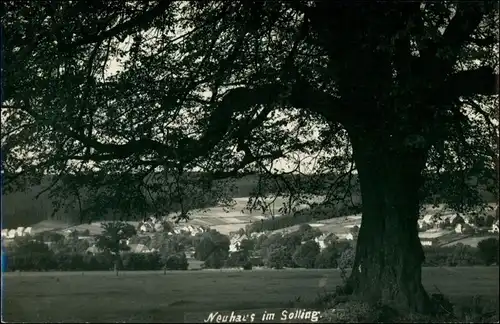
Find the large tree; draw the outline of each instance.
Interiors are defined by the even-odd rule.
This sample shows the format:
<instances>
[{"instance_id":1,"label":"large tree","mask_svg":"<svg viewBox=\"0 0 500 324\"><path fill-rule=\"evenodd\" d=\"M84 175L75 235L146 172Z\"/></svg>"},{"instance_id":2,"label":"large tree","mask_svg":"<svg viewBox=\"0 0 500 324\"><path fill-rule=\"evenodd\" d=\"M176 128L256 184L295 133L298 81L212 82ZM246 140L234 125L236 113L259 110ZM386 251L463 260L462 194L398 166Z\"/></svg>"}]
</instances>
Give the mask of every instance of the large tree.
<instances>
[{"instance_id":1,"label":"large tree","mask_svg":"<svg viewBox=\"0 0 500 324\"><path fill-rule=\"evenodd\" d=\"M168 201L180 201L190 194L188 189L203 181L205 190L211 188L212 180L258 171L273 180L281 173L274 162L278 159L291 163L306 156L318 158L312 170L324 183L339 183L339 175L357 170L362 194L362 224L359 235L355 263L349 284L353 293L369 300L384 300L415 311L428 310L428 297L421 283L421 266L424 256L417 231L419 208L426 197L421 190L448 181L455 189L450 196L454 207L461 210L479 200L469 194L471 176L479 187L495 180L495 170L498 109L490 98L497 94L498 44L497 37L498 11L492 2L339 3L334 1L256 2L95 2L39 2L27 4L7 2L3 22L4 84L2 142L8 185L21 175L33 182L50 173L55 178L51 192L60 196L87 190L90 201L107 206L113 204L126 209L145 209L146 202L160 208ZM275 182L279 192L301 190L300 181Z\"/></svg>"}]
</instances>

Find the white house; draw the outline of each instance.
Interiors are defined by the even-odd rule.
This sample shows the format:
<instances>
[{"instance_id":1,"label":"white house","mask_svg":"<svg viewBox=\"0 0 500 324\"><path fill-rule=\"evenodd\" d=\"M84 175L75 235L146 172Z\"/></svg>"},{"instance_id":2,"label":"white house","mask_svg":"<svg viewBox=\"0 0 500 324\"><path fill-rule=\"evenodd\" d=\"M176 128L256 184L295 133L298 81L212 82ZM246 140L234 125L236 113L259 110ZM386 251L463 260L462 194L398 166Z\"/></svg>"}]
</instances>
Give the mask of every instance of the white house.
<instances>
[{"instance_id":1,"label":"white house","mask_svg":"<svg viewBox=\"0 0 500 324\"><path fill-rule=\"evenodd\" d=\"M429 240L422 240L421 243L423 246L431 246L433 245L433 241Z\"/></svg>"},{"instance_id":2,"label":"white house","mask_svg":"<svg viewBox=\"0 0 500 324\"><path fill-rule=\"evenodd\" d=\"M327 237L323 237L324 235L319 236L321 237L315 237L314 240L319 246L320 248L320 250L322 250L327 247L326 246L325 239Z\"/></svg>"},{"instance_id":3,"label":"white house","mask_svg":"<svg viewBox=\"0 0 500 324\"><path fill-rule=\"evenodd\" d=\"M16 236L23 236L24 228L25 227L18 227L16 230Z\"/></svg>"},{"instance_id":4,"label":"white house","mask_svg":"<svg viewBox=\"0 0 500 324\"><path fill-rule=\"evenodd\" d=\"M101 252L99 248L98 248L94 245L93 245L88 248L87 247L86 253L90 254L94 254L94 255L100 252Z\"/></svg>"},{"instance_id":5,"label":"white house","mask_svg":"<svg viewBox=\"0 0 500 324\"><path fill-rule=\"evenodd\" d=\"M352 233L348 233L346 236L346 239L349 240L354 240L354 235Z\"/></svg>"},{"instance_id":6,"label":"white house","mask_svg":"<svg viewBox=\"0 0 500 324\"><path fill-rule=\"evenodd\" d=\"M239 250L240 245L241 241L245 239L245 235L241 235L237 234L230 239L230 244L229 248L230 252L235 252Z\"/></svg>"},{"instance_id":7,"label":"white house","mask_svg":"<svg viewBox=\"0 0 500 324\"><path fill-rule=\"evenodd\" d=\"M422 219L424 223L428 224L429 225L433 225L440 220L440 217L438 215L434 214L426 214Z\"/></svg>"},{"instance_id":8,"label":"white house","mask_svg":"<svg viewBox=\"0 0 500 324\"><path fill-rule=\"evenodd\" d=\"M470 234L475 232L474 228L468 224L457 224L455 228L455 232L458 233L466 234Z\"/></svg>"},{"instance_id":9,"label":"white house","mask_svg":"<svg viewBox=\"0 0 500 324\"><path fill-rule=\"evenodd\" d=\"M487 230L491 233L499 233L499 221L497 220L492 226L490 230Z\"/></svg>"},{"instance_id":10,"label":"white house","mask_svg":"<svg viewBox=\"0 0 500 324\"><path fill-rule=\"evenodd\" d=\"M7 238L11 238L12 239L16 237L17 231L14 229L12 229L8 231L7 234Z\"/></svg>"},{"instance_id":11,"label":"white house","mask_svg":"<svg viewBox=\"0 0 500 324\"><path fill-rule=\"evenodd\" d=\"M26 227L24 230L23 235L31 235L32 233L32 227Z\"/></svg>"},{"instance_id":12,"label":"white house","mask_svg":"<svg viewBox=\"0 0 500 324\"><path fill-rule=\"evenodd\" d=\"M131 244L129 245L130 249L130 252L135 253L150 253L151 251L148 247L143 244Z\"/></svg>"},{"instance_id":13,"label":"white house","mask_svg":"<svg viewBox=\"0 0 500 324\"><path fill-rule=\"evenodd\" d=\"M1 237L3 238L8 236L8 234L9 230L7 229L2 229L1 232Z\"/></svg>"}]
</instances>

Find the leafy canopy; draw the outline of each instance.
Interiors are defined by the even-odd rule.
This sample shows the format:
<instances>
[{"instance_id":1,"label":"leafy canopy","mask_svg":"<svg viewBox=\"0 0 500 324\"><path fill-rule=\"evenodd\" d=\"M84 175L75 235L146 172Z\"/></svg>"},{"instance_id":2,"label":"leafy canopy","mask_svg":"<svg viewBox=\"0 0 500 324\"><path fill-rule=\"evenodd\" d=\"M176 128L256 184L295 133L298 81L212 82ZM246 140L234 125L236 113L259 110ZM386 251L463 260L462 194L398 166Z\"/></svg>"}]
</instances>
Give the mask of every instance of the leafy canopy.
<instances>
[{"instance_id":1,"label":"leafy canopy","mask_svg":"<svg viewBox=\"0 0 500 324\"><path fill-rule=\"evenodd\" d=\"M459 210L481 203L477 188L494 191L498 108L494 103L498 65L498 13L493 2L424 2L345 5L326 1L263 2L215 1L206 2L138 1L96 3L39 1L27 3L6 1L3 14L4 83L2 109L2 153L7 189L15 190L20 183L31 185L51 176L50 196L58 201L76 200L83 219L101 218L106 208L119 210L125 218L154 211L162 213L177 208L186 219L191 208L209 205L227 198L232 187L224 182L214 180L254 173L260 174L253 205L267 186L290 198L286 210L303 202L302 192L325 195L326 202L350 202L349 187L357 184L352 175L356 167L348 135L376 130L383 145L421 147L428 151L422 202L447 202ZM313 174L306 184L300 174Z\"/></svg>"}]
</instances>

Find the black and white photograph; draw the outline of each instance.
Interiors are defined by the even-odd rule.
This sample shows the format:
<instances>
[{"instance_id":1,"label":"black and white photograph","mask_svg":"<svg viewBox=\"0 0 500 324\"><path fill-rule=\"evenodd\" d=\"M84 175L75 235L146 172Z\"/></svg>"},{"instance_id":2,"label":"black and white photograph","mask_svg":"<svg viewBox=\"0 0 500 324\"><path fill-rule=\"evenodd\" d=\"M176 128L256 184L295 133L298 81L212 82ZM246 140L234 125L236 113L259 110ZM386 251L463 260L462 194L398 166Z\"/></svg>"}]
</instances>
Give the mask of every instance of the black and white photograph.
<instances>
[{"instance_id":1,"label":"black and white photograph","mask_svg":"<svg viewBox=\"0 0 500 324\"><path fill-rule=\"evenodd\" d=\"M1 276L1 322L64 323L490 323L499 322L499 119L500 4L496 1L276 1L237 0L23 1L5 0L1 12Z\"/></svg>"}]
</instances>

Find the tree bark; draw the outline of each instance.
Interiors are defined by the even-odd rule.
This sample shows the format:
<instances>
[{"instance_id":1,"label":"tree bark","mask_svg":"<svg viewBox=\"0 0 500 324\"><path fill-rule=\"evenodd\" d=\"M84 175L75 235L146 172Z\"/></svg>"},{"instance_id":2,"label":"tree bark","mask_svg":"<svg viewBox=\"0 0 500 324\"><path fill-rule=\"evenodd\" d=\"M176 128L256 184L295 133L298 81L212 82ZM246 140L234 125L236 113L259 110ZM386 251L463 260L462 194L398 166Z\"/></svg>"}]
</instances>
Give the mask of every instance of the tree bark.
<instances>
[{"instance_id":1,"label":"tree bark","mask_svg":"<svg viewBox=\"0 0 500 324\"><path fill-rule=\"evenodd\" d=\"M429 298L421 282L421 266L424 260L424 254L418 234L419 192L423 180L422 175L427 156L427 149L410 147L401 139L396 141L391 135L381 140L376 139L380 134L364 134L360 136L350 136L353 147L353 153L359 176L362 198L362 222L356 246L356 255L352 271L347 286L355 296L372 303L380 302L410 311L424 313L430 310Z\"/></svg>"}]
</instances>

